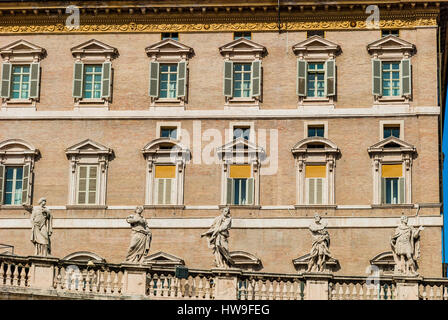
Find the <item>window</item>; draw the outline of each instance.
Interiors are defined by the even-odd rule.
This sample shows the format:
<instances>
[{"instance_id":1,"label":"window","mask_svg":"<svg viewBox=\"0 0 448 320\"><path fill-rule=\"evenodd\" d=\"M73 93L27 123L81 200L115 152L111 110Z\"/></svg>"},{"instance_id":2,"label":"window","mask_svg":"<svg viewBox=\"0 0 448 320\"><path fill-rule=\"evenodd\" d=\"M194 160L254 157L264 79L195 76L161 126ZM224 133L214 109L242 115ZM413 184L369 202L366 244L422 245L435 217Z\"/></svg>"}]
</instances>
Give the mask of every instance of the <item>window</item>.
<instances>
[{"instance_id":1,"label":"window","mask_svg":"<svg viewBox=\"0 0 448 320\"><path fill-rule=\"evenodd\" d=\"M160 137L165 137L173 139L177 139L177 128L175 127L161 127L160 132Z\"/></svg>"},{"instance_id":2,"label":"window","mask_svg":"<svg viewBox=\"0 0 448 320\"><path fill-rule=\"evenodd\" d=\"M405 189L405 181L403 177L403 173L402 164L382 164L382 204L399 204L404 203Z\"/></svg>"},{"instance_id":3,"label":"window","mask_svg":"<svg viewBox=\"0 0 448 320\"><path fill-rule=\"evenodd\" d=\"M250 106L258 107L262 97L262 59L267 51L265 47L243 37L241 37L219 48L220 52L224 57L223 80L223 93L227 107L231 105Z\"/></svg>"},{"instance_id":4,"label":"window","mask_svg":"<svg viewBox=\"0 0 448 320\"><path fill-rule=\"evenodd\" d=\"M151 98L151 107L164 106L183 106L186 104L188 95L188 61L194 53L192 48L173 40L173 38L167 38L144 49L150 58L149 67L149 95Z\"/></svg>"},{"instance_id":5,"label":"window","mask_svg":"<svg viewBox=\"0 0 448 320\"><path fill-rule=\"evenodd\" d=\"M74 65L72 95L75 102L75 107L80 107L84 105L91 107L107 107L112 98L112 83L113 77L112 60L118 56L118 50L97 40L93 39L76 46L71 49L72 54L75 59Z\"/></svg>"},{"instance_id":6,"label":"window","mask_svg":"<svg viewBox=\"0 0 448 320\"><path fill-rule=\"evenodd\" d=\"M292 49L297 56L297 66L296 91L298 98L298 102L299 106L310 105L323 102L332 105L336 95L336 63L335 58L341 52L340 45L329 41L318 35L314 36L294 45Z\"/></svg>"},{"instance_id":7,"label":"window","mask_svg":"<svg viewBox=\"0 0 448 320\"><path fill-rule=\"evenodd\" d=\"M31 204L32 186L34 163L40 152L30 144L20 139L11 139L0 143L0 205L14 205Z\"/></svg>"},{"instance_id":8,"label":"window","mask_svg":"<svg viewBox=\"0 0 448 320\"><path fill-rule=\"evenodd\" d=\"M229 191L227 195L227 204L236 205L249 205L253 204L254 180L251 176L251 168L250 164L242 164L238 165L234 164L230 166L230 176L227 181L227 187Z\"/></svg>"},{"instance_id":9,"label":"window","mask_svg":"<svg viewBox=\"0 0 448 320\"><path fill-rule=\"evenodd\" d=\"M22 201L23 171L23 167L6 167L5 184L4 188L5 192L4 200L4 204L9 205L22 205Z\"/></svg>"},{"instance_id":10,"label":"window","mask_svg":"<svg viewBox=\"0 0 448 320\"><path fill-rule=\"evenodd\" d=\"M310 31L307 31L307 38L309 38L316 35L321 37L324 38L325 36L325 31L321 30L314 30Z\"/></svg>"},{"instance_id":11,"label":"window","mask_svg":"<svg viewBox=\"0 0 448 320\"><path fill-rule=\"evenodd\" d=\"M24 40L19 40L0 48L0 54L3 59L1 70L1 76L0 97L3 98L3 107L8 107L8 104L29 104L34 108L39 97L40 79L40 60L44 58L46 51L42 48Z\"/></svg>"},{"instance_id":12,"label":"window","mask_svg":"<svg viewBox=\"0 0 448 320\"><path fill-rule=\"evenodd\" d=\"M234 32L234 40L241 39L239 38L244 38L250 40L251 40L251 32Z\"/></svg>"},{"instance_id":13,"label":"window","mask_svg":"<svg viewBox=\"0 0 448 320\"><path fill-rule=\"evenodd\" d=\"M251 64L247 64L235 63L234 66L234 87L233 89L234 93L233 97L250 97L251 93Z\"/></svg>"},{"instance_id":14,"label":"window","mask_svg":"<svg viewBox=\"0 0 448 320\"><path fill-rule=\"evenodd\" d=\"M11 91L11 99L28 99L29 95L30 73L30 65L14 65L12 70Z\"/></svg>"},{"instance_id":15,"label":"window","mask_svg":"<svg viewBox=\"0 0 448 320\"><path fill-rule=\"evenodd\" d=\"M325 129L326 128L322 125L318 125L320 126L308 126L308 137L324 137Z\"/></svg>"},{"instance_id":16,"label":"window","mask_svg":"<svg viewBox=\"0 0 448 320\"><path fill-rule=\"evenodd\" d=\"M178 64L160 64L160 81L159 98L177 98L177 72Z\"/></svg>"},{"instance_id":17,"label":"window","mask_svg":"<svg viewBox=\"0 0 448 320\"><path fill-rule=\"evenodd\" d=\"M83 84L84 82L83 93L83 98L91 99L92 98L101 98L101 94L102 72L102 65L84 65L84 79Z\"/></svg>"},{"instance_id":18,"label":"window","mask_svg":"<svg viewBox=\"0 0 448 320\"><path fill-rule=\"evenodd\" d=\"M174 40L179 41L179 35L176 31L176 33L162 33L161 36L161 40L169 39L173 39Z\"/></svg>"},{"instance_id":19,"label":"window","mask_svg":"<svg viewBox=\"0 0 448 320\"><path fill-rule=\"evenodd\" d=\"M321 204L325 203L324 198L325 191L326 187L326 165L306 165L305 175L306 179L306 193L308 196L308 204Z\"/></svg>"},{"instance_id":20,"label":"window","mask_svg":"<svg viewBox=\"0 0 448 320\"><path fill-rule=\"evenodd\" d=\"M398 37L399 35L399 30L397 29L387 29L385 30L381 30L381 33L382 37L385 37L389 35L393 35Z\"/></svg>"},{"instance_id":21,"label":"window","mask_svg":"<svg viewBox=\"0 0 448 320\"><path fill-rule=\"evenodd\" d=\"M94 165L80 165L79 168L78 184L77 199L77 204L97 204L97 198L98 166Z\"/></svg>"},{"instance_id":22,"label":"window","mask_svg":"<svg viewBox=\"0 0 448 320\"><path fill-rule=\"evenodd\" d=\"M244 140L249 140L250 138L250 127L234 127L233 130L233 139L242 138L246 139Z\"/></svg>"},{"instance_id":23,"label":"window","mask_svg":"<svg viewBox=\"0 0 448 320\"><path fill-rule=\"evenodd\" d=\"M400 126L398 125L384 125L383 128L383 138L385 139L391 136L393 136L397 138L400 138Z\"/></svg>"},{"instance_id":24,"label":"window","mask_svg":"<svg viewBox=\"0 0 448 320\"><path fill-rule=\"evenodd\" d=\"M382 86L382 90L383 96L399 96L401 92L400 89L400 62L382 62L382 80L383 78Z\"/></svg>"},{"instance_id":25,"label":"window","mask_svg":"<svg viewBox=\"0 0 448 320\"><path fill-rule=\"evenodd\" d=\"M325 80L324 63L308 63L307 87L307 97L324 97L325 91Z\"/></svg>"},{"instance_id":26,"label":"window","mask_svg":"<svg viewBox=\"0 0 448 320\"><path fill-rule=\"evenodd\" d=\"M66 155L70 162L70 178L69 205L74 208L77 206L91 206L93 205L105 207L106 199L107 174L110 158L114 154L112 150L92 140L88 139L66 149Z\"/></svg>"},{"instance_id":27,"label":"window","mask_svg":"<svg viewBox=\"0 0 448 320\"><path fill-rule=\"evenodd\" d=\"M175 188L174 184L176 180L176 165L156 165L155 167L154 194L154 198L153 203L155 204L164 205L175 204L175 193L174 195Z\"/></svg>"}]
</instances>

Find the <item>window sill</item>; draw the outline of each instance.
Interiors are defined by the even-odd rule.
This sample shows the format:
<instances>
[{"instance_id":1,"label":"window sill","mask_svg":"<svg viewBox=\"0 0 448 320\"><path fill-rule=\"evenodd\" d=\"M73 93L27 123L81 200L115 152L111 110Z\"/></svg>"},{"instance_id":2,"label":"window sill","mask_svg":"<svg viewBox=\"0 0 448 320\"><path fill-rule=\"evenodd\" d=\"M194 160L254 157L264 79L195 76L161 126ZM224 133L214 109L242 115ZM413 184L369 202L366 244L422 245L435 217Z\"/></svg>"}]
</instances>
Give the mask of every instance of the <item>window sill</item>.
<instances>
[{"instance_id":1,"label":"window sill","mask_svg":"<svg viewBox=\"0 0 448 320\"><path fill-rule=\"evenodd\" d=\"M406 208L410 209L414 208L414 204L372 204L372 208L375 209L386 209L397 208L401 208L406 209Z\"/></svg>"},{"instance_id":2,"label":"window sill","mask_svg":"<svg viewBox=\"0 0 448 320\"><path fill-rule=\"evenodd\" d=\"M409 102L409 99L408 99L404 97L400 97L396 96L398 97L377 97L375 100L375 102L384 103L400 103Z\"/></svg>"},{"instance_id":3,"label":"window sill","mask_svg":"<svg viewBox=\"0 0 448 320\"><path fill-rule=\"evenodd\" d=\"M336 209L337 207L337 205L321 204L315 204L317 205L309 204L303 204L301 205L294 205L294 208L297 209Z\"/></svg>"},{"instance_id":4,"label":"window sill","mask_svg":"<svg viewBox=\"0 0 448 320\"><path fill-rule=\"evenodd\" d=\"M157 205L153 204L155 205L144 205L143 208L146 209L179 209L183 210L185 207L185 205Z\"/></svg>"},{"instance_id":5,"label":"window sill","mask_svg":"<svg viewBox=\"0 0 448 320\"><path fill-rule=\"evenodd\" d=\"M0 205L0 210L26 210L23 205L8 205L2 204L4 205Z\"/></svg>"},{"instance_id":6,"label":"window sill","mask_svg":"<svg viewBox=\"0 0 448 320\"><path fill-rule=\"evenodd\" d=\"M328 102L326 103L330 102L330 99L329 98L319 97L314 98L312 97L305 97L303 100L303 102Z\"/></svg>"},{"instance_id":7,"label":"window sill","mask_svg":"<svg viewBox=\"0 0 448 320\"><path fill-rule=\"evenodd\" d=\"M260 209L261 207L261 205L236 205L232 204L234 205L219 205L220 210L221 209L227 207L231 209Z\"/></svg>"},{"instance_id":8,"label":"window sill","mask_svg":"<svg viewBox=\"0 0 448 320\"><path fill-rule=\"evenodd\" d=\"M154 102L157 103L181 103L182 101L181 99L177 98L158 98L154 99Z\"/></svg>"},{"instance_id":9,"label":"window sill","mask_svg":"<svg viewBox=\"0 0 448 320\"><path fill-rule=\"evenodd\" d=\"M109 102L108 100L104 98L96 99L88 99L82 98L84 99L79 99L75 100L75 107L79 108L80 107L94 107L107 108L109 104Z\"/></svg>"},{"instance_id":10,"label":"window sill","mask_svg":"<svg viewBox=\"0 0 448 320\"><path fill-rule=\"evenodd\" d=\"M7 99L6 102L8 105L11 104L31 104L33 103L33 99L29 98L27 99Z\"/></svg>"},{"instance_id":11,"label":"window sill","mask_svg":"<svg viewBox=\"0 0 448 320\"><path fill-rule=\"evenodd\" d=\"M66 205L66 209L69 210L77 210L94 209L107 209L107 206L105 205Z\"/></svg>"}]
</instances>

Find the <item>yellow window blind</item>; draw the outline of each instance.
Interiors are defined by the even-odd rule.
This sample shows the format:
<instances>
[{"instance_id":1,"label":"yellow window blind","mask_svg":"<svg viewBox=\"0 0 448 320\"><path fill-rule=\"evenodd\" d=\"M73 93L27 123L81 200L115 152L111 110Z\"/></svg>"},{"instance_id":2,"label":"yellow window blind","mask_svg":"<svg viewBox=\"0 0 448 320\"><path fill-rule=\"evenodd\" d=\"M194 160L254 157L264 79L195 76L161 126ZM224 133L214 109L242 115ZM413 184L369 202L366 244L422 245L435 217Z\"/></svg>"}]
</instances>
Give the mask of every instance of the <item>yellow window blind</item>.
<instances>
[{"instance_id":1,"label":"yellow window blind","mask_svg":"<svg viewBox=\"0 0 448 320\"><path fill-rule=\"evenodd\" d=\"M155 172L155 178L175 178L175 170L176 166L172 165L156 165Z\"/></svg>"},{"instance_id":2,"label":"yellow window blind","mask_svg":"<svg viewBox=\"0 0 448 320\"><path fill-rule=\"evenodd\" d=\"M307 165L306 168L305 174L306 178L325 178L326 176L326 166L324 165Z\"/></svg>"},{"instance_id":3,"label":"yellow window blind","mask_svg":"<svg viewBox=\"0 0 448 320\"><path fill-rule=\"evenodd\" d=\"M385 178L402 177L402 164L394 164L390 165L382 165L382 177Z\"/></svg>"},{"instance_id":4,"label":"yellow window blind","mask_svg":"<svg viewBox=\"0 0 448 320\"><path fill-rule=\"evenodd\" d=\"M250 178L251 176L251 166L249 165L231 165L230 168L230 178Z\"/></svg>"}]
</instances>

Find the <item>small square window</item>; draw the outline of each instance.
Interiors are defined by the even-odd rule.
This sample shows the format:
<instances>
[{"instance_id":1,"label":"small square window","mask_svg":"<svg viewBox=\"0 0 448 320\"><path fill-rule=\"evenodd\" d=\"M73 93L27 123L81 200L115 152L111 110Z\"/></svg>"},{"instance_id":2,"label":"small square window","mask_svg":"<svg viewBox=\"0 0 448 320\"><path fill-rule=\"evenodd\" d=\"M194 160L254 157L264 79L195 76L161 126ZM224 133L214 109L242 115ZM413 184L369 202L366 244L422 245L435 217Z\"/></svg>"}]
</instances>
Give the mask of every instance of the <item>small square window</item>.
<instances>
[{"instance_id":1,"label":"small square window","mask_svg":"<svg viewBox=\"0 0 448 320\"><path fill-rule=\"evenodd\" d=\"M385 30L381 30L382 36L383 37L385 37L389 35L393 35L399 37L399 30L397 29L389 29Z\"/></svg>"},{"instance_id":2,"label":"small square window","mask_svg":"<svg viewBox=\"0 0 448 320\"><path fill-rule=\"evenodd\" d=\"M179 35L176 31L176 33L162 33L161 35L161 39L163 40L168 39L172 39L178 41L179 39Z\"/></svg>"},{"instance_id":3,"label":"small square window","mask_svg":"<svg viewBox=\"0 0 448 320\"><path fill-rule=\"evenodd\" d=\"M385 125L383 128L383 138L385 139L391 136L393 136L397 138L400 138L400 126L398 125Z\"/></svg>"},{"instance_id":4,"label":"small square window","mask_svg":"<svg viewBox=\"0 0 448 320\"><path fill-rule=\"evenodd\" d=\"M250 127L234 127L233 132L233 138L234 140L241 137L245 139L245 140L249 140L250 134Z\"/></svg>"},{"instance_id":5,"label":"small square window","mask_svg":"<svg viewBox=\"0 0 448 320\"><path fill-rule=\"evenodd\" d=\"M251 40L251 32L234 32L234 40L241 39L239 38L244 38L250 40Z\"/></svg>"},{"instance_id":6,"label":"small square window","mask_svg":"<svg viewBox=\"0 0 448 320\"><path fill-rule=\"evenodd\" d=\"M323 125L320 125L316 126L308 126L308 137L324 137L324 127Z\"/></svg>"},{"instance_id":7,"label":"small square window","mask_svg":"<svg viewBox=\"0 0 448 320\"><path fill-rule=\"evenodd\" d=\"M314 30L310 31L307 31L307 38L309 38L316 35L321 37L324 38L325 36L325 31L321 30Z\"/></svg>"},{"instance_id":8,"label":"small square window","mask_svg":"<svg viewBox=\"0 0 448 320\"><path fill-rule=\"evenodd\" d=\"M177 139L177 128L175 127L161 127L160 137L167 137L173 139Z\"/></svg>"}]
</instances>

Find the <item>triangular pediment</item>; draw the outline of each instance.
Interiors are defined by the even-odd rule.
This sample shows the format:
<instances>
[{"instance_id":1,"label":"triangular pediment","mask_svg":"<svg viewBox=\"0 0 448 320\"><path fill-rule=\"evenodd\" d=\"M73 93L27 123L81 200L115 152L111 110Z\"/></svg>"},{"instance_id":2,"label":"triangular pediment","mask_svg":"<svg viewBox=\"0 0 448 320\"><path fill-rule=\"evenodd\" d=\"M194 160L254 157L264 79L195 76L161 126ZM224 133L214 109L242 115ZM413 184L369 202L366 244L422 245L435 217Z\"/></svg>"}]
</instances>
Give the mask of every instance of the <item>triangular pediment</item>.
<instances>
[{"instance_id":1,"label":"triangular pediment","mask_svg":"<svg viewBox=\"0 0 448 320\"><path fill-rule=\"evenodd\" d=\"M296 54L301 51L314 51L327 52L336 53L340 51L340 47L339 45L320 36L315 35L305 40L294 45L292 49Z\"/></svg>"},{"instance_id":2,"label":"triangular pediment","mask_svg":"<svg viewBox=\"0 0 448 320\"><path fill-rule=\"evenodd\" d=\"M371 53L381 50L382 51L407 51L411 52L411 53L415 51L415 46L411 43L405 40L394 35L389 35L372 42L367 45L367 50Z\"/></svg>"},{"instance_id":3,"label":"triangular pediment","mask_svg":"<svg viewBox=\"0 0 448 320\"><path fill-rule=\"evenodd\" d=\"M73 153L112 153L111 149L101 144L90 139L86 139L66 149L66 154Z\"/></svg>"},{"instance_id":4,"label":"triangular pediment","mask_svg":"<svg viewBox=\"0 0 448 320\"><path fill-rule=\"evenodd\" d=\"M168 266L185 265L184 260L174 255L160 251L158 252L150 255L145 258L143 263L146 264Z\"/></svg>"},{"instance_id":5,"label":"triangular pediment","mask_svg":"<svg viewBox=\"0 0 448 320\"><path fill-rule=\"evenodd\" d=\"M165 39L161 41L151 45L146 48L145 49L145 50L147 54L154 53L187 53L191 54L194 52L193 48L192 48L177 41L173 39Z\"/></svg>"},{"instance_id":6,"label":"triangular pediment","mask_svg":"<svg viewBox=\"0 0 448 320\"><path fill-rule=\"evenodd\" d=\"M218 152L231 152L237 150L246 150L249 152L265 153L262 147L260 147L253 143L241 137L238 138L218 148Z\"/></svg>"},{"instance_id":7,"label":"triangular pediment","mask_svg":"<svg viewBox=\"0 0 448 320\"><path fill-rule=\"evenodd\" d=\"M245 38L239 38L241 39L234 40L220 47L219 49L222 54L224 53L237 52L254 52L265 53L266 51L266 47L257 43L252 41Z\"/></svg>"},{"instance_id":8,"label":"triangular pediment","mask_svg":"<svg viewBox=\"0 0 448 320\"><path fill-rule=\"evenodd\" d=\"M391 136L369 147L369 152L374 151L381 151L393 149L401 151L410 151L415 152L416 148L412 145L400 139L393 136Z\"/></svg>"},{"instance_id":9,"label":"triangular pediment","mask_svg":"<svg viewBox=\"0 0 448 320\"><path fill-rule=\"evenodd\" d=\"M34 54L36 53L42 56L46 53L45 49L32 43L22 39L11 43L5 46L0 48L0 53L1 55L10 54Z\"/></svg>"},{"instance_id":10,"label":"triangular pediment","mask_svg":"<svg viewBox=\"0 0 448 320\"><path fill-rule=\"evenodd\" d=\"M72 48L71 47L72 54L79 53L110 53L117 54L119 51L115 48L95 39L91 39L91 40L84 42L79 45Z\"/></svg>"}]
</instances>

